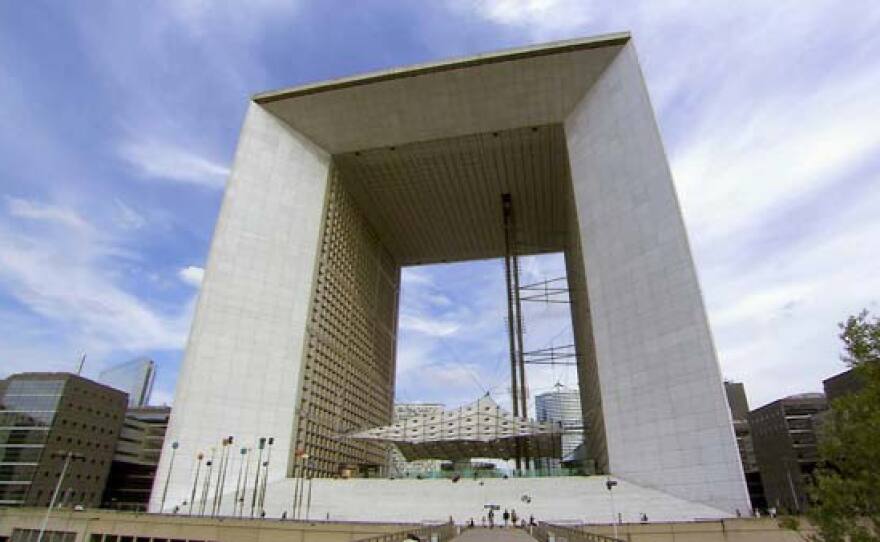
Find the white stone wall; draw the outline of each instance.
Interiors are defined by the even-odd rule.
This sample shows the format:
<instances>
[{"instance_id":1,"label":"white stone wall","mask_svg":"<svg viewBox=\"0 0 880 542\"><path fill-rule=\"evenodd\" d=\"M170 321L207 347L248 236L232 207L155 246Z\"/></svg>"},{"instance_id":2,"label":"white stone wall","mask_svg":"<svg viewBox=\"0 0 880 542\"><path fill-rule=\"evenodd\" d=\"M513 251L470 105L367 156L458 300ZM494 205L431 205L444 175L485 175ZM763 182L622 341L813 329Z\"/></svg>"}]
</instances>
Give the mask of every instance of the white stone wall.
<instances>
[{"instance_id":1,"label":"white stone wall","mask_svg":"<svg viewBox=\"0 0 880 542\"><path fill-rule=\"evenodd\" d=\"M612 520L612 504L603 476L504 479L462 479L455 483L450 480L313 479L309 518L353 521L362 520L381 522L447 521L450 516L458 523L466 523L472 516L478 525L486 504L498 504L502 509L495 514L496 522L501 522L503 509L514 509L520 518L528 519L531 514L539 521L606 523ZM616 478L618 485L613 489L614 511L625 522L638 522L644 512L651 521L684 521L729 517L733 514ZM268 486L266 500L266 515L270 518L279 518L285 510L291 519L296 480L288 479ZM300 517L305 518L308 505L308 480L303 482L304 489ZM235 498L225 498L222 515L235 515L231 504ZM250 506L244 509L244 518L250 515Z\"/></svg>"},{"instance_id":2,"label":"white stone wall","mask_svg":"<svg viewBox=\"0 0 880 542\"><path fill-rule=\"evenodd\" d=\"M254 447L259 436L275 437L269 480L284 479L291 443L303 342L313 280L330 159L328 155L254 103L248 110L216 229L176 391L171 419L149 509L158 511L169 464L171 442L179 442L165 508L170 509L190 498L196 454L218 445L224 436L233 435L236 461L240 446ZM227 487L233 486L235 472L231 467L227 477Z\"/></svg>"},{"instance_id":3,"label":"white stone wall","mask_svg":"<svg viewBox=\"0 0 880 542\"><path fill-rule=\"evenodd\" d=\"M610 471L631 481L731 512L750 509L719 369L683 222L661 140L632 43L623 49L565 121L565 126L592 319Z\"/></svg>"}]
</instances>

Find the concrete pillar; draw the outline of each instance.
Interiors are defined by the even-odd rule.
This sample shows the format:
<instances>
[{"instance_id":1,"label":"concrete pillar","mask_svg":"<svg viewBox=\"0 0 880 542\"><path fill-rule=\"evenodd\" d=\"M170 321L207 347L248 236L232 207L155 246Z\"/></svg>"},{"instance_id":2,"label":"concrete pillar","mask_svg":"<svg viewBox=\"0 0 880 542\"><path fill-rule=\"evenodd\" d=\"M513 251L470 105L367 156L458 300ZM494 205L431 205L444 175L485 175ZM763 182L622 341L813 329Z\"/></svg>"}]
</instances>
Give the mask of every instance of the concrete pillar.
<instances>
[{"instance_id":1,"label":"concrete pillar","mask_svg":"<svg viewBox=\"0 0 880 542\"><path fill-rule=\"evenodd\" d=\"M749 510L749 503L719 369L691 253L665 154L632 43L626 45L564 122L588 298L595 356L583 356L584 362L596 364L584 374L598 374L609 471L628 480L731 512Z\"/></svg>"}]
</instances>

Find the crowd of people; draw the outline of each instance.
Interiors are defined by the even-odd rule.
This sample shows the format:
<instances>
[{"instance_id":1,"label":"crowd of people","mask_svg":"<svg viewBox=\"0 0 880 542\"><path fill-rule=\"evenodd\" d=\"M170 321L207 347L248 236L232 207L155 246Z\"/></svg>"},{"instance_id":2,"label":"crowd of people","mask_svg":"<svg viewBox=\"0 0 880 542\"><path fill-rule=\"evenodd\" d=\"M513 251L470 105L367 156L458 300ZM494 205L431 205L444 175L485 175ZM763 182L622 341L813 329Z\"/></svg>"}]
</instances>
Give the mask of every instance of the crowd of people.
<instances>
[{"instance_id":1,"label":"crowd of people","mask_svg":"<svg viewBox=\"0 0 880 542\"><path fill-rule=\"evenodd\" d=\"M495 509L490 508L488 514L481 517L481 522L480 526L484 528L507 527L519 527L524 528L528 526L535 526L537 525L533 516L529 517L528 521L524 518L520 518L514 509L505 509L501 515L501 520L504 524L498 523L496 526L496 518ZM474 528L476 525L474 518L470 518L467 524L468 528Z\"/></svg>"}]
</instances>

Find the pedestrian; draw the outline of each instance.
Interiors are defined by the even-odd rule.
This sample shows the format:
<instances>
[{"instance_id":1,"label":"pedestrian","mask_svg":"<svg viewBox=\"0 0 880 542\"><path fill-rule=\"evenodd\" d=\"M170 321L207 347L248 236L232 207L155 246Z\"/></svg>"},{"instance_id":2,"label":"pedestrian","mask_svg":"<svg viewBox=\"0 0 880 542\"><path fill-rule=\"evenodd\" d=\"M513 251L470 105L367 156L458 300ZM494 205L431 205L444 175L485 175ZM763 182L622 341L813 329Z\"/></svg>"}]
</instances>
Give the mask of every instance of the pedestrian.
<instances>
[{"instance_id":1,"label":"pedestrian","mask_svg":"<svg viewBox=\"0 0 880 542\"><path fill-rule=\"evenodd\" d=\"M510 514L506 508L503 514L504 527L506 528L510 519Z\"/></svg>"},{"instance_id":2,"label":"pedestrian","mask_svg":"<svg viewBox=\"0 0 880 542\"><path fill-rule=\"evenodd\" d=\"M511 509L510 517L511 519L511 525L515 527L516 527L517 523L517 515L515 511L515 509Z\"/></svg>"},{"instance_id":3,"label":"pedestrian","mask_svg":"<svg viewBox=\"0 0 880 542\"><path fill-rule=\"evenodd\" d=\"M488 514L489 527L490 529L494 528L494 518L495 514L494 513L494 509L490 509L490 510Z\"/></svg>"},{"instance_id":4,"label":"pedestrian","mask_svg":"<svg viewBox=\"0 0 880 542\"><path fill-rule=\"evenodd\" d=\"M532 526L536 526L535 520L533 515L530 515L529 520L529 525Z\"/></svg>"}]
</instances>

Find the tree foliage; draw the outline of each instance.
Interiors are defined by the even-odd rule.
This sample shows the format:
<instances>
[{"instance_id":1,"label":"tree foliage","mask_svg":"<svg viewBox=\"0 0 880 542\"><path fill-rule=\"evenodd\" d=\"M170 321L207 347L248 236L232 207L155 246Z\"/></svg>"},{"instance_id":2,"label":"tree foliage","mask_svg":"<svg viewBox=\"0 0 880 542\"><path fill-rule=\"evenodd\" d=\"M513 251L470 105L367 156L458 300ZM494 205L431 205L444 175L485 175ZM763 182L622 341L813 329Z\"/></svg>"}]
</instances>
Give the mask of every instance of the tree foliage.
<instances>
[{"instance_id":1,"label":"tree foliage","mask_svg":"<svg viewBox=\"0 0 880 542\"><path fill-rule=\"evenodd\" d=\"M834 400L821 428L819 450L822 463L815 473L811 496L813 501L808 516L818 531L817 539L827 542L849 541L854 542L880 541L880 318L870 316L866 310L840 324L840 337L844 345L843 361L856 372L862 386L859 392Z\"/></svg>"}]
</instances>

